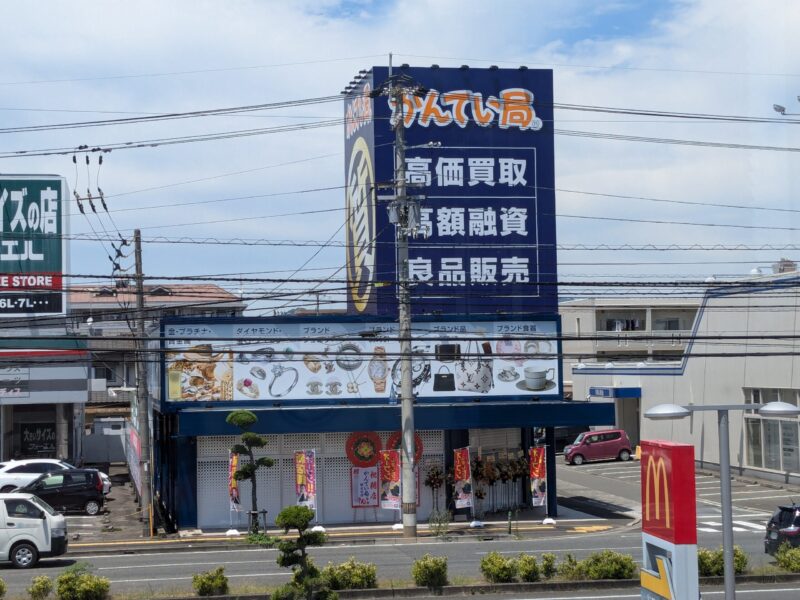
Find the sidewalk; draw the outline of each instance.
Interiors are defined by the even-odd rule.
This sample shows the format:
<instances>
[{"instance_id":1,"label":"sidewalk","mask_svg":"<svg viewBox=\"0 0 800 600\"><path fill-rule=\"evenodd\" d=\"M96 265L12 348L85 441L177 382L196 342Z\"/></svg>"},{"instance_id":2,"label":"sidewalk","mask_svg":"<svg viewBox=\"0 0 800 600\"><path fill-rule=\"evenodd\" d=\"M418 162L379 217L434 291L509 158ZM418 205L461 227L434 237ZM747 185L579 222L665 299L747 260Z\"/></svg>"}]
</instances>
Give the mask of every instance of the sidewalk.
<instances>
[{"instance_id":1,"label":"sidewalk","mask_svg":"<svg viewBox=\"0 0 800 600\"><path fill-rule=\"evenodd\" d=\"M630 520L612 523L566 506L559 506L559 517L554 525L542 525L545 514L542 509L525 508L512 515L510 533L507 513L487 515L483 521L484 527L471 527L469 521L451 521L446 538L450 541L473 539L485 540L520 537L534 537L539 534L582 534L608 530L630 524ZM84 540L70 541L69 554L88 554L162 552L185 550L195 550L199 547L206 549L227 549L239 547L246 544L246 532L241 530L238 536L228 536L224 530L187 530L168 536L148 539L125 536L105 538L101 540ZM329 538L329 544L373 544L382 542L399 544L425 542L437 539L431 532L427 523L418 523L418 537L414 539L403 538L402 530L393 529L391 522L365 525L338 525L324 526ZM283 533L274 527L267 530L266 534L276 536Z\"/></svg>"}]
</instances>

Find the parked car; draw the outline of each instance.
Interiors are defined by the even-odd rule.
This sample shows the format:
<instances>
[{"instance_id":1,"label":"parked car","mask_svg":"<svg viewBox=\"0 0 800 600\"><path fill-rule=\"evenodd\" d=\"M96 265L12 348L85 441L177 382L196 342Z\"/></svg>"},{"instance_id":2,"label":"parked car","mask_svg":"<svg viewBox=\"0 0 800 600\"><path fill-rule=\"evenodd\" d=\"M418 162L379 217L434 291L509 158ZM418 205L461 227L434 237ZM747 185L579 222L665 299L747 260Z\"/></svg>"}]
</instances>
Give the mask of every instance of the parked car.
<instances>
[{"instance_id":1,"label":"parked car","mask_svg":"<svg viewBox=\"0 0 800 600\"><path fill-rule=\"evenodd\" d=\"M788 542L793 546L800 546L800 506L793 504L789 506L779 506L766 525L766 532L764 541L765 547L765 552L773 555L784 542Z\"/></svg>"},{"instance_id":2,"label":"parked car","mask_svg":"<svg viewBox=\"0 0 800 600\"><path fill-rule=\"evenodd\" d=\"M75 469L75 465L56 459L25 459L21 460L13 460L0 463L0 493L7 493L24 486L38 478L41 474L66 469ZM109 493L112 487L110 478L105 473L98 471L103 482L105 495Z\"/></svg>"},{"instance_id":3,"label":"parked car","mask_svg":"<svg viewBox=\"0 0 800 600\"><path fill-rule=\"evenodd\" d=\"M8 494L0 494L0 560L8 560L17 568L32 568L40 558L58 556L66 553L68 542L66 521L63 515L56 512L49 504L30 494L12 493Z\"/></svg>"},{"instance_id":4,"label":"parked car","mask_svg":"<svg viewBox=\"0 0 800 600\"><path fill-rule=\"evenodd\" d=\"M621 430L602 430L585 432L578 435L573 444L566 446L564 450L565 461L574 465L579 465L586 461L616 459L626 461L631 458L631 443L625 431Z\"/></svg>"},{"instance_id":5,"label":"parked car","mask_svg":"<svg viewBox=\"0 0 800 600\"><path fill-rule=\"evenodd\" d=\"M564 448L575 440L578 434L589 431L589 426L566 426L564 427L554 427L555 445L555 451L558 453L564 451ZM545 445L546 443L544 428L536 428L534 441L536 445Z\"/></svg>"},{"instance_id":6,"label":"parked car","mask_svg":"<svg viewBox=\"0 0 800 600\"><path fill-rule=\"evenodd\" d=\"M18 491L35 495L58 509L65 511L82 511L89 515L97 515L104 505L103 483L98 471L93 469L65 469L50 473L44 474Z\"/></svg>"}]
</instances>

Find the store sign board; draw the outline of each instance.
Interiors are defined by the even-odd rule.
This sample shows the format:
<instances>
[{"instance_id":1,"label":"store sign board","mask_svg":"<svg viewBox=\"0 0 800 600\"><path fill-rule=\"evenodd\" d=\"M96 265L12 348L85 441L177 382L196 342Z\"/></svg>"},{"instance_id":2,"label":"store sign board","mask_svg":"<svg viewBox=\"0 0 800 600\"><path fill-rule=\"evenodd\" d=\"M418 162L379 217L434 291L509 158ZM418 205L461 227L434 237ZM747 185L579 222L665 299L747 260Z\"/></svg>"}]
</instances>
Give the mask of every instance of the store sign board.
<instances>
[{"instance_id":1,"label":"store sign board","mask_svg":"<svg viewBox=\"0 0 800 600\"><path fill-rule=\"evenodd\" d=\"M397 322L240 322L234 323L169 323L164 325L166 402L276 401L283 403L302 400L329 404L352 400L380 400L389 403L396 401L400 384L400 348ZM494 400L562 399L556 319L529 321L457 321L415 322L412 346L412 383L419 402Z\"/></svg>"},{"instance_id":2,"label":"store sign board","mask_svg":"<svg viewBox=\"0 0 800 600\"><path fill-rule=\"evenodd\" d=\"M690 445L656 441L641 441L641 448L643 567L641 573L642 598L649 600L692 598L698 597L697 535L694 457L694 447Z\"/></svg>"},{"instance_id":3,"label":"store sign board","mask_svg":"<svg viewBox=\"0 0 800 600\"><path fill-rule=\"evenodd\" d=\"M464 314L494 312L557 312L554 189L554 154L552 108L552 70L425 68L394 68L393 75L406 75L426 89L422 95L405 95L402 110L406 148L406 180L409 194L421 197L421 224L424 234L410 242L409 265L414 313ZM395 246L395 227L389 223L385 201L391 200L392 189L384 189L362 202L370 211L356 210L351 189L365 197L367 189L354 186L371 180L385 184L394 180L394 124L401 121L401 110L394 100L384 95L371 98L367 94L390 78L387 67L373 67L345 97L345 145L348 194L348 230L359 233L348 238L348 264L363 267L349 270L350 294L348 309L355 314L395 314L397 310ZM366 281L385 281L393 284L370 288L369 301L361 302ZM358 152L359 144L370 151Z\"/></svg>"},{"instance_id":4,"label":"store sign board","mask_svg":"<svg viewBox=\"0 0 800 600\"><path fill-rule=\"evenodd\" d=\"M62 280L67 262L66 223L68 212L67 188L64 178L53 176L7 176L0 176L0 316L14 317L47 314L62 314L66 311Z\"/></svg>"}]
</instances>

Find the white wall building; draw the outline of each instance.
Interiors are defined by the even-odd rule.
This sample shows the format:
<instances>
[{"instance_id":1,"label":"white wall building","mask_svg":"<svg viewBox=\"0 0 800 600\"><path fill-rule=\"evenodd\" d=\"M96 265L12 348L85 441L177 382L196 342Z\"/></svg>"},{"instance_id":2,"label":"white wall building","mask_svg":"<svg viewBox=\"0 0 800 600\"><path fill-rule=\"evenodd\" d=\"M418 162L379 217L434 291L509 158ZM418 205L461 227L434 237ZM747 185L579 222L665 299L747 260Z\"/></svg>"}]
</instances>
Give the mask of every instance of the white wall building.
<instances>
[{"instance_id":1,"label":"white wall building","mask_svg":"<svg viewBox=\"0 0 800 600\"><path fill-rule=\"evenodd\" d=\"M698 405L760 403L779 400L796 405L800 399L800 344L797 338L800 327L800 277L794 272L710 285L694 310L690 301L670 307L654 298L611 308L604 302L581 301L564 305L562 313L564 335L576 334L576 318L591 323L588 313L593 313L596 332L581 331L581 335L596 338L591 341L564 342L564 352L580 355L571 368L575 397L615 398L619 427L631 428L633 411L640 415L660 403L693 404ZM799 419L764 418L752 411L731 411L730 416L731 463L734 468L781 480L800 480ZM719 464L716 412L702 412L680 421L654 421L638 418L639 434L642 439L663 439L694 444L697 462ZM619 317L624 326L621 332L602 331ZM691 310L697 313L688 331L683 328ZM683 351L669 357L673 346ZM642 329L635 325L637 318L646 325ZM633 330L626 327L633 320Z\"/></svg>"}]
</instances>

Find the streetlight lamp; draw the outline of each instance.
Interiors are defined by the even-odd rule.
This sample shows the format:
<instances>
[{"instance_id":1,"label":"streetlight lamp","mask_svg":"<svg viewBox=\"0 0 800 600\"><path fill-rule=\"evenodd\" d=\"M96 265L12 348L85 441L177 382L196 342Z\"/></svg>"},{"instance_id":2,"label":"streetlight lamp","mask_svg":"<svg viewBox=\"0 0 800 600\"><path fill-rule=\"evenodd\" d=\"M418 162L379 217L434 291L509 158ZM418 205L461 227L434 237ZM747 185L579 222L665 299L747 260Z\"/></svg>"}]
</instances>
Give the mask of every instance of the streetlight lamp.
<instances>
[{"instance_id":1,"label":"streetlight lamp","mask_svg":"<svg viewBox=\"0 0 800 600\"><path fill-rule=\"evenodd\" d=\"M787 110L785 106L778 104L773 104L773 110L779 114L783 116L795 116L800 115L800 113L787 113L786 110ZM800 95L797 98L800 103Z\"/></svg>"},{"instance_id":2,"label":"streetlight lamp","mask_svg":"<svg viewBox=\"0 0 800 600\"><path fill-rule=\"evenodd\" d=\"M735 573L734 569L732 508L730 474L729 418L728 414L730 410L756 410L761 416L778 417L795 417L800 415L800 408L789 403L776 401L765 404L757 404L751 403L727 405L682 406L674 404L659 404L646 411L644 417L655 420L671 420L684 418L693 412L708 411L716 411L719 431L720 479L723 540L724 578L725 600L735 600Z\"/></svg>"}]
</instances>

